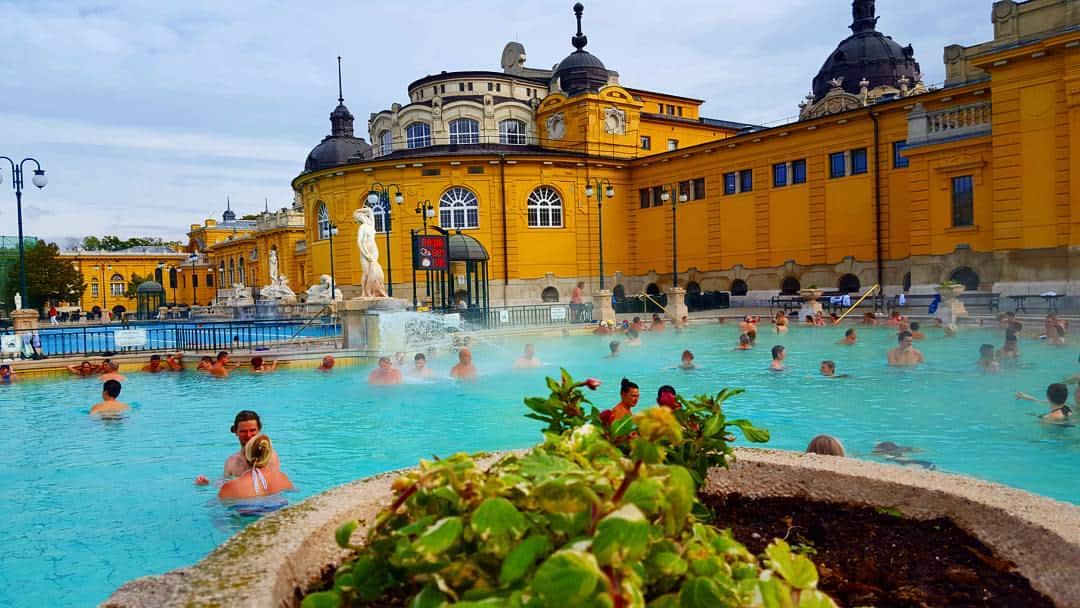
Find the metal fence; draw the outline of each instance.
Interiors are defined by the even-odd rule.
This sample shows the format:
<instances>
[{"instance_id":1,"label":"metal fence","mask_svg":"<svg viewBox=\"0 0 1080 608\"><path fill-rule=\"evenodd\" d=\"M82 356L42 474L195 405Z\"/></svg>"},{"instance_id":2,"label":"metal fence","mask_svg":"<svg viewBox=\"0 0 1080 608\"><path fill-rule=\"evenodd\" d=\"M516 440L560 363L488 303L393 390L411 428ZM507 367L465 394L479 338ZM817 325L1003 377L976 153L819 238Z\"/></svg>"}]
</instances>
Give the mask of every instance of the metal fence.
<instances>
[{"instance_id":1,"label":"metal fence","mask_svg":"<svg viewBox=\"0 0 1080 608\"><path fill-rule=\"evenodd\" d=\"M461 311L462 320L472 329L519 328L545 326L554 326L584 323L591 323L593 319L593 307L591 303L578 305L553 303L549 304L516 306L489 308L485 310L480 308Z\"/></svg>"},{"instance_id":2,"label":"metal fence","mask_svg":"<svg viewBox=\"0 0 1080 608\"><path fill-rule=\"evenodd\" d=\"M265 321L195 322L175 322L121 325L117 324L16 331L9 329L0 334L0 343L4 358L33 358L48 356L104 355L108 353L181 351L211 351L241 349L253 350L291 344L336 343L341 333L336 316L311 319Z\"/></svg>"}]
</instances>

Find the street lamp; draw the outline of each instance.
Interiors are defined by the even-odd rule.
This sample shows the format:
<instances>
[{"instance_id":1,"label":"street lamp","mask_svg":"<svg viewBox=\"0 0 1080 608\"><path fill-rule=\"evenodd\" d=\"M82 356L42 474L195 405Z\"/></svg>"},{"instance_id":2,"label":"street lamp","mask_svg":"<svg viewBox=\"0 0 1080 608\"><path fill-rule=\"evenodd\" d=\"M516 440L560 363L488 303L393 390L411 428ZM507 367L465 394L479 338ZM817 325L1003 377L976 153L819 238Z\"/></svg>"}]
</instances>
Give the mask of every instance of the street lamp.
<instances>
[{"instance_id":1,"label":"street lamp","mask_svg":"<svg viewBox=\"0 0 1080 608\"><path fill-rule=\"evenodd\" d=\"M108 310L107 303L107 294L109 285L105 283L105 271L107 270L112 271L112 265L95 265L93 269L100 271L100 276L101 280L100 285L103 302L103 312Z\"/></svg>"},{"instance_id":2,"label":"street lamp","mask_svg":"<svg viewBox=\"0 0 1080 608\"><path fill-rule=\"evenodd\" d=\"M193 254L187 259L191 264L192 300L192 306L197 305L196 276L196 263L199 258L197 254Z\"/></svg>"},{"instance_id":3,"label":"street lamp","mask_svg":"<svg viewBox=\"0 0 1080 608\"><path fill-rule=\"evenodd\" d=\"M672 218L672 244L673 266L673 287L678 287L678 281L677 240L677 202L685 202L689 199L687 192L679 192L676 197L671 196L677 191L676 184L672 183L668 188L662 191L661 196L661 201L666 202L671 200Z\"/></svg>"},{"instance_id":4,"label":"street lamp","mask_svg":"<svg viewBox=\"0 0 1080 608\"><path fill-rule=\"evenodd\" d=\"M423 224L423 233L426 235L428 219L435 217L435 210L434 206L430 200L425 200L423 201L418 201L415 210L416 213L421 216Z\"/></svg>"},{"instance_id":5,"label":"street lamp","mask_svg":"<svg viewBox=\"0 0 1080 608\"><path fill-rule=\"evenodd\" d=\"M27 290L24 254L23 227L21 208L22 191L24 183L23 179L24 173L23 165L28 162L33 162L36 167L31 182L39 189L46 187L47 181L45 171L41 169L40 163L34 158L28 157L16 164L14 160L6 156L0 156L0 158L8 161L13 174L12 186L16 193L18 234L20 292L25 299L29 297ZM2 182L2 173L0 173L0 182Z\"/></svg>"},{"instance_id":6,"label":"street lamp","mask_svg":"<svg viewBox=\"0 0 1080 608\"><path fill-rule=\"evenodd\" d=\"M336 224L329 221L328 228L329 247L331 285L330 302L336 302L335 276L333 246L333 238L337 233L338 229Z\"/></svg>"},{"instance_id":7,"label":"street lamp","mask_svg":"<svg viewBox=\"0 0 1080 608\"><path fill-rule=\"evenodd\" d=\"M605 289L604 275L603 221L602 210L602 203L605 196L610 199L614 197L615 193L614 187L607 178L593 178L593 180L586 185L585 192L587 199L596 196L599 222L598 227L599 253L599 260L600 290Z\"/></svg>"},{"instance_id":8,"label":"street lamp","mask_svg":"<svg viewBox=\"0 0 1080 608\"><path fill-rule=\"evenodd\" d=\"M180 276L184 268L177 267L172 269L171 269L175 274L171 277L172 289L173 292L172 307L176 308L177 302L177 298L176 294Z\"/></svg>"},{"instance_id":9,"label":"street lamp","mask_svg":"<svg viewBox=\"0 0 1080 608\"><path fill-rule=\"evenodd\" d=\"M396 184L384 185L378 181L370 186L367 201L368 206L374 209L385 195L387 199L387 207L384 211L384 229L386 244L386 280L387 294L393 296L392 264L390 249L391 215L389 205L389 196L392 190L394 192L393 201L400 206L404 201L404 196L400 187Z\"/></svg>"}]
</instances>

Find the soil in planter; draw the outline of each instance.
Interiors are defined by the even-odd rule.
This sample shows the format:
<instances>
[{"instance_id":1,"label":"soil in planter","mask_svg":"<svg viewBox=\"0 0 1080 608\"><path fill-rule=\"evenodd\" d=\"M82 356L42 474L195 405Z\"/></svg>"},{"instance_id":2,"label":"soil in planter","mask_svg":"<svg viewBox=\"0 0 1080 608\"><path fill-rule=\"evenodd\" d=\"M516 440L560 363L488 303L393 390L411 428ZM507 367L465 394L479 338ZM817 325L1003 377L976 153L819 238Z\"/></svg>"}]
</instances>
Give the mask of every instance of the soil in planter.
<instances>
[{"instance_id":1,"label":"soil in planter","mask_svg":"<svg viewBox=\"0 0 1080 608\"><path fill-rule=\"evenodd\" d=\"M843 606L864 606L913 608L955 606L1054 607L1049 599L1032 589L1027 579L1014 571L1011 564L996 557L986 546L945 518L922 521L906 519L894 512L866 507L808 501L796 498L750 498L739 495L710 495L701 497L716 513L715 525L720 528L732 528L735 538L759 555L773 538L784 538L793 546L801 546L818 567L820 576L819 587Z\"/></svg>"}]
</instances>

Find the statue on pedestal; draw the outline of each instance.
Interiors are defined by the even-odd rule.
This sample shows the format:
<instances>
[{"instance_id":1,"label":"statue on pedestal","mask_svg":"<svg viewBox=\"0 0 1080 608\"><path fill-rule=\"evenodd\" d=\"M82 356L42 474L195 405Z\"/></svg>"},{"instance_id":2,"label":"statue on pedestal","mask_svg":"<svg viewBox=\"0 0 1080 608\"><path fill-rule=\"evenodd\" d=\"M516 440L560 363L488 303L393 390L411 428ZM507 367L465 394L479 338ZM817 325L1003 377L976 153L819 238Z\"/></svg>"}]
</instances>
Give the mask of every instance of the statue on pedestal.
<instances>
[{"instance_id":1,"label":"statue on pedestal","mask_svg":"<svg viewBox=\"0 0 1080 608\"><path fill-rule=\"evenodd\" d=\"M15 310L22 310L22 297L20 293L16 291L14 298Z\"/></svg>"},{"instance_id":2,"label":"statue on pedestal","mask_svg":"<svg viewBox=\"0 0 1080 608\"><path fill-rule=\"evenodd\" d=\"M321 275L319 284L314 285L307 290L306 302L310 304L328 304L332 301L340 301L344 298L342 292L339 288L334 288L334 293L331 301L331 277L328 275Z\"/></svg>"},{"instance_id":3,"label":"statue on pedestal","mask_svg":"<svg viewBox=\"0 0 1080 608\"><path fill-rule=\"evenodd\" d=\"M388 297L385 288L384 272L379 262L379 252L376 244L373 209L367 207L361 207L354 212L353 216L358 225L357 243L360 253L363 276L362 281L362 296L370 298L383 298Z\"/></svg>"},{"instance_id":4,"label":"statue on pedestal","mask_svg":"<svg viewBox=\"0 0 1080 608\"><path fill-rule=\"evenodd\" d=\"M260 296L263 298L279 300L295 300L295 293L288 286L288 278L284 275L278 275L278 259L276 250L272 249L269 254L268 264L269 268L270 284L264 287L260 291Z\"/></svg>"}]
</instances>

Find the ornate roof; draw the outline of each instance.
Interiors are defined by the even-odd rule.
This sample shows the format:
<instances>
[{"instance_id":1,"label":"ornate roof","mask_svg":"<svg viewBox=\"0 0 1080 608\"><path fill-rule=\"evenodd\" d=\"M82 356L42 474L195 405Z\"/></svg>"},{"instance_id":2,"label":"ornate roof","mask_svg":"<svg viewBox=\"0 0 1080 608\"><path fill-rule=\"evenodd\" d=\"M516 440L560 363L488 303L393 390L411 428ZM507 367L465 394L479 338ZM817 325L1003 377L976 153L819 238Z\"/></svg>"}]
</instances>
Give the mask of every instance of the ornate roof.
<instances>
[{"instance_id":1,"label":"ornate roof","mask_svg":"<svg viewBox=\"0 0 1080 608\"><path fill-rule=\"evenodd\" d=\"M600 59L583 49L589 40L581 31L581 21L583 10L583 6L580 2L575 4L573 8L577 22L577 31L572 40L572 45L577 49L560 62L554 71L554 77L558 79L562 90L569 96L585 92L595 92L608 83L609 73Z\"/></svg>"}]
</instances>

